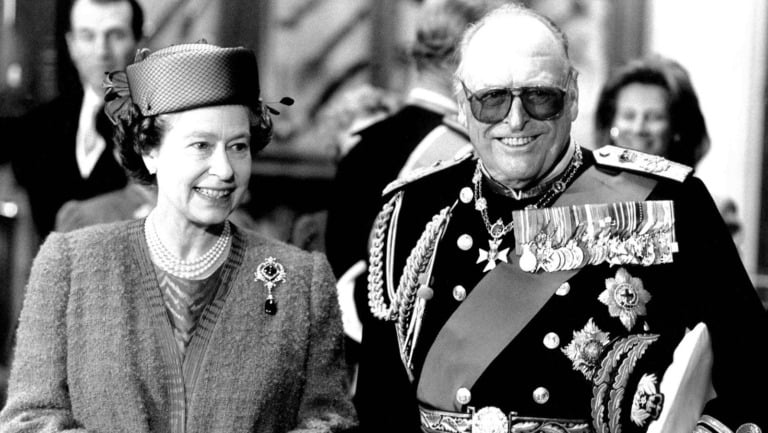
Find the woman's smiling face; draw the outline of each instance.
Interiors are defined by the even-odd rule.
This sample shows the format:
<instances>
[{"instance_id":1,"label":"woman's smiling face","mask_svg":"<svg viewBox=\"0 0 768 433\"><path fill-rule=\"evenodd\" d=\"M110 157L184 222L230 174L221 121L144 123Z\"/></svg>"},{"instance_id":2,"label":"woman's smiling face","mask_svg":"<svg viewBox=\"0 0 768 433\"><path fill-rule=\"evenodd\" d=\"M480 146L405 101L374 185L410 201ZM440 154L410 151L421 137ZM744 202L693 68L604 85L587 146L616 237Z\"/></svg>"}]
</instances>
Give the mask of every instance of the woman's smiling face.
<instances>
[{"instance_id":1,"label":"woman's smiling face","mask_svg":"<svg viewBox=\"0 0 768 433\"><path fill-rule=\"evenodd\" d=\"M239 204L248 186L251 170L250 131L250 113L247 107L239 105L227 105L193 109L177 113L162 115L165 133L159 146L143 157L149 172L156 171L158 194L157 211L165 218L174 218L179 224L190 224L202 227L218 224L224 221Z\"/></svg>"}]
</instances>

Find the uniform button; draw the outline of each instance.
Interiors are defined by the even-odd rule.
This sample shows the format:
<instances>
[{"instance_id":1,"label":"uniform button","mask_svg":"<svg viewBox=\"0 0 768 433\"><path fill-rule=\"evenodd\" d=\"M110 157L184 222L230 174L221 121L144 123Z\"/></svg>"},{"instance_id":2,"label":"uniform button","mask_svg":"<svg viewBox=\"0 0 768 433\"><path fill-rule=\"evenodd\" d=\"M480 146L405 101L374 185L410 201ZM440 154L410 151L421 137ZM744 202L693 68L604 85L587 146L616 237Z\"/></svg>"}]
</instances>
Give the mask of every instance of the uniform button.
<instances>
[{"instance_id":1,"label":"uniform button","mask_svg":"<svg viewBox=\"0 0 768 433\"><path fill-rule=\"evenodd\" d=\"M453 297L458 301L463 301L466 297L466 290L462 285L458 285L453 288L452 294L453 292Z\"/></svg>"},{"instance_id":2,"label":"uniform button","mask_svg":"<svg viewBox=\"0 0 768 433\"><path fill-rule=\"evenodd\" d=\"M471 400L471 392L466 388L462 387L457 390L456 395L456 399L458 403L464 405L468 404Z\"/></svg>"},{"instance_id":3,"label":"uniform button","mask_svg":"<svg viewBox=\"0 0 768 433\"><path fill-rule=\"evenodd\" d=\"M417 291L417 296L427 301L433 298L434 292L429 286L425 285L421 285Z\"/></svg>"},{"instance_id":4,"label":"uniform button","mask_svg":"<svg viewBox=\"0 0 768 433\"><path fill-rule=\"evenodd\" d=\"M464 251L471 249L473 244L473 240L471 236L467 234L462 234L457 240L457 244L460 249Z\"/></svg>"},{"instance_id":5,"label":"uniform button","mask_svg":"<svg viewBox=\"0 0 768 433\"><path fill-rule=\"evenodd\" d=\"M564 296L568 294L571 288L569 283L568 282L564 282L556 291L556 295L560 296Z\"/></svg>"},{"instance_id":6,"label":"uniform button","mask_svg":"<svg viewBox=\"0 0 768 433\"><path fill-rule=\"evenodd\" d=\"M461 189L459 196L460 200L465 204L471 202L473 198L473 193L472 189L468 187L465 187Z\"/></svg>"},{"instance_id":7,"label":"uniform button","mask_svg":"<svg viewBox=\"0 0 768 433\"><path fill-rule=\"evenodd\" d=\"M533 392L533 399L536 403L540 404L544 404L549 400L550 396L549 390L543 387L537 387Z\"/></svg>"},{"instance_id":8,"label":"uniform button","mask_svg":"<svg viewBox=\"0 0 768 433\"><path fill-rule=\"evenodd\" d=\"M552 332L550 332L545 335L543 342L545 346L549 349L554 349L558 347L560 343L560 341L559 337L556 333Z\"/></svg>"}]
</instances>

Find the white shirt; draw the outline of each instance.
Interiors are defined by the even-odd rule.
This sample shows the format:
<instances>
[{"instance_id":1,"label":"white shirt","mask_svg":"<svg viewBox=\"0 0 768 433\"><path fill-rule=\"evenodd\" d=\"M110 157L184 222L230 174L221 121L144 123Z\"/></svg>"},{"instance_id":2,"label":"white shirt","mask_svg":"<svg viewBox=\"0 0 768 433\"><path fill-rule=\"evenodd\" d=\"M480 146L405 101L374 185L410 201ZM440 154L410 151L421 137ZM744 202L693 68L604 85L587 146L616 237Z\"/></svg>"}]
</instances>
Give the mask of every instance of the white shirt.
<instances>
[{"instance_id":1,"label":"white shirt","mask_svg":"<svg viewBox=\"0 0 768 433\"><path fill-rule=\"evenodd\" d=\"M86 179L90 176L99 158L106 147L106 143L103 137L100 136L96 130L96 117L103 104L103 97L99 95L90 87L86 87L81 108L76 139L76 159L81 176Z\"/></svg>"}]
</instances>

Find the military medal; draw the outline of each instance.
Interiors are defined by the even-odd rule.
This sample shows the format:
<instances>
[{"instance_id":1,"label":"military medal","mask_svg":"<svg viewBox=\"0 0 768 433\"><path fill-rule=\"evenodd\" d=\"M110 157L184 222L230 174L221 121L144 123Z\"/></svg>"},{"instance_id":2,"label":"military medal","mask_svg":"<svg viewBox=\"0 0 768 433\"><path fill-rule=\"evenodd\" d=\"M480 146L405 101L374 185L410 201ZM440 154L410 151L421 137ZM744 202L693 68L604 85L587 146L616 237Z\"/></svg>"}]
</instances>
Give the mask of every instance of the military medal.
<instances>
[{"instance_id":1,"label":"military medal","mask_svg":"<svg viewBox=\"0 0 768 433\"><path fill-rule=\"evenodd\" d=\"M647 266L673 262L673 253L677 252L674 230L674 210L672 201L643 201L573 206L541 209L526 209L513 212L513 219L519 223L515 225L516 252L520 255L520 268L526 272L570 270L606 262L611 265L636 265Z\"/></svg>"},{"instance_id":2,"label":"military medal","mask_svg":"<svg viewBox=\"0 0 768 433\"><path fill-rule=\"evenodd\" d=\"M498 261L508 263L509 247L499 251L500 245L503 237L515 228L515 216L508 224L504 224L501 218L497 219L495 223L491 224L488 215L486 199L482 195L481 183L482 177L481 161L478 160L472 179L474 190L475 209L480 212L486 229L490 236L488 250L479 249L477 264L487 261L483 272L487 272L495 268ZM544 250L534 252L529 248L519 262L522 269L528 272L535 272L541 269L551 272L563 269L565 266L574 267L583 260L584 253L574 251L574 246L569 246L567 251L558 251L543 258ZM541 196L537 202L528 207L534 209L549 205L556 197L564 191L573 179L583 162L581 148L576 145L573 156L568 165L559 178L545 186L546 190ZM550 247L546 254L553 252ZM531 257L532 252L539 257Z\"/></svg>"},{"instance_id":3,"label":"military medal","mask_svg":"<svg viewBox=\"0 0 768 433\"><path fill-rule=\"evenodd\" d=\"M598 300L608 306L610 317L618 317L627 330L631 330L635 326L637 316L646 316L646 304L651 300L651 295L643 286L642 281L638 278L632 277L623 267L618 269L615 278L608 278L605 283L606 289L599 295Z\"/></svg>"},{"instance_id":4,"label":"military medal","mask_svg":"<svg viewBox=\"0 0 768 433\"><path fill-rule=\"evenodd\" d=\"M275 315L277 311L277 302L274 298L272 290L278 285L285 281L286 275L283 265L279 263L272 257L268 257L265 261L258 265L255 275L255 281L262 281L268 292L264 307L264 312L270 315Z\"/></svg>"},{"instance_id":5,"label":"military medal","mask_svg":"<svg viewBox=\"0 0 768 433\"><path fill-rule=\"evenodd\" d=\"M605 347L609 344L610 338L609 333L601 331L594 323L591 317L585 326L582 330L573 332L573 340L561 351L573 362L573 369L580 372L589 380L593 379L599 365L600 357Z\"/></svg>"},{"instance_id":6,"label":"military medal","mask_svg":"<svg viewBox=\"0 0 768 433\"><path fill-rule=\"evenodd\" d=\"M474 189L475 209L480 212L487 231L491 237L488 241L489 249L487 250L480 248L477 263L487 262L482 272L487 272L495 268L497 261L508 262L509 247L499 251L499 247L502 241L503 236L511 232L514 226L514 220L505 225L500 217L494 224L490 224L487 209L487 200L482 196L481 185L482 174L479 160L472 179Z\"/></svg>"},{"instance_id":7,"label":"military medal","mask_svg":"<svg viewBox=\"0 0 768 433\"><path fill-rule=\"evenodd\" d=\"M481 263L484 261L488 261L482 272L486 272L495 268L497 260L508 263L509 248L505 248L499 252L499 246L502 240L501 239L502 233L506 234L501 218L493 225L490 233L492 237L489 241L489 248L487 251L483 249L479 249L479 255L476 263Z\"/></svg>"}]
</instances>

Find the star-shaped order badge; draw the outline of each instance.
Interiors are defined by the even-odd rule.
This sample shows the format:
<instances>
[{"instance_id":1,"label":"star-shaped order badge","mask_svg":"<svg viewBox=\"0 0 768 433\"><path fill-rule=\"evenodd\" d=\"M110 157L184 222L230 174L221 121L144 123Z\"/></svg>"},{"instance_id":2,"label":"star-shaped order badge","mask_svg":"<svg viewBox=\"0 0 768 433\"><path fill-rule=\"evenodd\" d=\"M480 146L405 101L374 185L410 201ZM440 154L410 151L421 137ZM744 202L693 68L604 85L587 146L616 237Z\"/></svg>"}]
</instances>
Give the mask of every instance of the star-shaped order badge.
<instances>
[{"instance_id":1,"label":"star-shaped order badge","mask_svg":"<svg viewBox=\"0 0 768 433\"><path fill-rule=\"evenodd\" d=\"M479 249L479 256L476 263L481 263L487 260L486 266L484 267L483 272L487 272L495 268L497 261L508 263L509 248L506 248L500 251L498 249L502 239L489 239L489 250Z\"/></svg>"},{"instance_id":2,"label":"star-shaped order badge","mask_svg":"<svg viewBox=\"0 0 768 433\"><path fill-rule=\"evenodd\" d=\"M573 332L573 340L565 347L561 351L573 362L573 369L582 372L588 380L592 380L599 364L600 356L605 346L609 345L609 333L601 331L595 324L591 317L585 326L582 330Z\"/></svg>"},{"instance_id":3,"label":"star-shaped order badge","mask_svg":"<svg viewBox=\"0 0 768 433\"><path fill-rule=\"evenodd\" d=\"M610 278L606 279L606 289L599 295L598 300L608 306L610 317L618 317L627 330L631 330L635 326L637 316L646 316L646 304L651 300L651 295L643 286L642 281L638 278L632 277L623 267L618 269L615 278Z\"/></svg>"}]
</instances>

